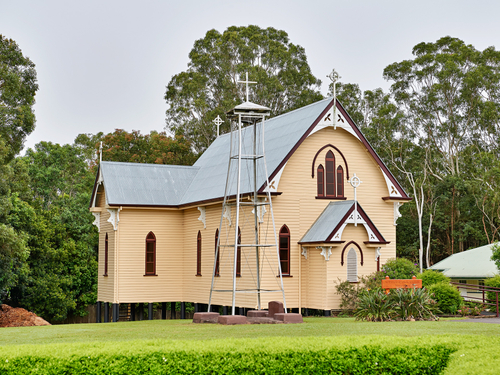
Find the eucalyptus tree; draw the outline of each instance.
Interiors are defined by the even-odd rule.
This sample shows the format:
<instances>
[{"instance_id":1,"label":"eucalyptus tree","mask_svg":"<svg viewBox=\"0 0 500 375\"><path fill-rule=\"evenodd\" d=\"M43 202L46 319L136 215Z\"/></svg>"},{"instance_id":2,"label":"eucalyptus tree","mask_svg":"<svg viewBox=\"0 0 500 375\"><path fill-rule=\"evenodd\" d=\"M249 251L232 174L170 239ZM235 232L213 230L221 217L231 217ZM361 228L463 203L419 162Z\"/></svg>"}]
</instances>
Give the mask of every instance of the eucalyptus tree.
<instances>
[{"instance_id":1,"label":"eucalyptus tree","mask_svg":"<svg viewBox=\"0 0 500 375\"><path fill-rule=\"evenodd\" d=\"M195 41L194 46L189 55L188 69L172 77L167 86L165 99L169 107L166 113L166 128L175 134L183 135L191 142L197 152L203 152L216 137L215 126L212 122L218 115L225 121L220 132L228 132L229 124L225 116L226 111L246 100L244 86L238 83L248 71L249 80L257 82L251 89L249 100L271 108L271 114L275 116L311 103L323 98L318 89L321 81L314 77L308 64L304 48L291 43L286 32L272 28L262 29L257 26L252 25L245 27L231 26L222 33L214 29L208 31L204 38Z\"/></svg>"}]
</instances>

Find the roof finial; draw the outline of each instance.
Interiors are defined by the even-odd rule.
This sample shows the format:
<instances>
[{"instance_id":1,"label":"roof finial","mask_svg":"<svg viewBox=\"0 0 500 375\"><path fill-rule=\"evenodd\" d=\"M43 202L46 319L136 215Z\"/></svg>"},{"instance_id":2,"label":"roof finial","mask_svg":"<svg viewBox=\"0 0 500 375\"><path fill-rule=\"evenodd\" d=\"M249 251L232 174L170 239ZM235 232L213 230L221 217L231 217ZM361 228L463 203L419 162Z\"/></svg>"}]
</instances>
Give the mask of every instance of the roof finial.
<instances>
[{"instance_id":1,"label":"roof finial","mask_svg":"<svg viewBox=\"0 0 500 375\"><path fill-rule=\"evenodd\" d=\"M103 143L102 141L100 143L99 152L100 164L102 161L102 153L103 147Z\"/></svg>"},{"instance_id":2,"label":"roof finial","mask_svg":"<svg viewBox=\"0 0 500 375\"><path fill-rule=\"evenodd\" d=\"M332 69L332 71L327 77L328 79L329 77L333 84L334 108L334 114L333 119L334 129L336 129L337 118L336 109L336 84L337 82L341 77L336 71L335 69Z\"/></svg>"},{"instance_id":3,"label":"roof finial","mask_svg":"<svg viewBox=\"0 0 500 375\"><path fill-rule=\"evenodd\" d=\"M357 189L360 185L362 182L356 175L355 173L354 173L352 178L348 181L354 189L354 200L355 204L354 221L355 226L357 226L357 218L358 214L357 209Z\"/></svg>"},{"instance_id":4,"label":"roof finial","mask_svg":"<svg viewBox=\"0 0 500 375\"><path fill-rule=\"evenodd\" d=\"M219 115L212 121L216 124L217 128L217 137L219 137L219 128L222 123L224 123L224 122L220 117Z\"/></svg>"},{"instance_id":5,"label":"roof finial","mask_svg":"<svg viewBox=\"0 0 500 375\"><path fill-rule=\"evenodd\" d=\"M246 80L244 81L237 81L237 83L242 83L246 84L246 102L249 102L249 84L257 84L257 82L252 81L248 81L248 72L246 72Z\"/></svg>"}]
</instances>

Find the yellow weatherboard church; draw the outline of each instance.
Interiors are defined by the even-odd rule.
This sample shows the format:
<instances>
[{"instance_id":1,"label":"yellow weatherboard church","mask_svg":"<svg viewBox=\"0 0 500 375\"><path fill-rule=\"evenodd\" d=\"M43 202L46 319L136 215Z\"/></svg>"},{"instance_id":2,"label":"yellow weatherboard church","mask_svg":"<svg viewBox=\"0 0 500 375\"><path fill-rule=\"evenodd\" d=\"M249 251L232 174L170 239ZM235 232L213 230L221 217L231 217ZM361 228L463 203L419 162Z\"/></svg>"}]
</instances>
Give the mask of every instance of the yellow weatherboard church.
<instances>
[{"instance_id":1,"label":"yellow weatherboard church","mask_svg":"<svg viewBox=\"0 0 500 375\"><path fill-rule=\"evenodd\" d=\"M329 311L339 307L340 297L334 292L337 279L357 282L359 276L374 272L387 260L396 256L396 222L401 204L411 199L381 160L339 102L329 98L268 120L265 124L265 145L269 187L264 176L259 177L258 191L263 200L269 190L271 194L287 308L294 310L305 308ZM95 216L95 224L99 229L98 310L103 302L106 309L112 304L113 320L117 320L119 304L148 303L152 312L152 302L193 302L198 312L208 303L215 261L215 250L221 217L229 159L230 133L218 137L193 166L186 166L107 162L100 163L93 191L90 210ZM211 303L221 306L231 306L231 294L220 294ZM257 308L250 298L240 298L239 308ZM253 275L250 269L237 276L242 280ZM263 305L277 297L271 294L263 297ZM215 270L220 278L228 277L217 266ZM241 237L252 235L242 227Z\"/></svg>"}]
</instances>

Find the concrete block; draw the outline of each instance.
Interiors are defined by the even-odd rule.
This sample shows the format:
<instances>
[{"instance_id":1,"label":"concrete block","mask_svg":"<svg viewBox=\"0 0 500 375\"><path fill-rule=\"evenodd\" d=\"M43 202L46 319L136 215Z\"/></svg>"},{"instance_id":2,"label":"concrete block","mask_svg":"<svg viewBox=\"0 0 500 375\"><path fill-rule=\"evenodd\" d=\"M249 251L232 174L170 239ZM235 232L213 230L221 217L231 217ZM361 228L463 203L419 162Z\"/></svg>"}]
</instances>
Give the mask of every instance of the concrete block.
<instances>
[{"instance_id":1,"label":"concrete block","mask_svg":"<svg viewBox=\"0 0 500 375\"><path fill-rule=\"evenodd\" d=\"M193 323L218 323L219 313L209 312L198 312L194 314L193 319Z\"/></svg>"},{"instance_id":2,"label":"concrete block","mask_svg":"<svg viewBox=\"0 0 500 375\"><path fill-rule=\"evenodd\" d=\"M289 314L282 313L278 313L274 315L274 319L279 320L285 323L303 323L303 319L301 314L295 313L287 313Z\"/></svg>"},{"instance_id":3,"label":"concrete block","mask_svg":"<svg viewBox=\"0 0 500 375\"><path fill-rule=\"evenodd\" d=\"M248 318L261 317L267 317L268 315L268 311L264 310L250 310L247 312L247 316Z\"/></svg>"},{"instance_id":4,"label":"concrete block","mask_svg":"<svg viewBox=\"0 0 500 375\"><path fill-rule=\"evenodd\" d=\"M224 316L219 316L218 319L218 323L220 324L227 325L246 324L247 324L247 320L245 316L241 315L226 315Z\"/></svg>"},{"instance_id":5,"label":"concrete block","mask_svg":"<svg viewBox=\"0 0 500 375\"><path fill-rule=\"evenodd\" d=\"M268 317L273 318L275 314L280 313L284 313L284 310L283 303L279 301L272 301L268 303Z\"/></svg>"}]
</instances>

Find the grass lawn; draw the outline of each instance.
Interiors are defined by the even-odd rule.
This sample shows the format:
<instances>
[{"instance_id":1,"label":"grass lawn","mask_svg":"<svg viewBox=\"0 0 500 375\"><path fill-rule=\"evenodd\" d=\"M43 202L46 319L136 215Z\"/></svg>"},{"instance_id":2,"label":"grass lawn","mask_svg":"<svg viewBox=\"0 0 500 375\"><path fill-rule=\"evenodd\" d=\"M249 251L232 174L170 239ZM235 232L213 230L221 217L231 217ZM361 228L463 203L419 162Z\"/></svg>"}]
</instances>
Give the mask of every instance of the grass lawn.
<instances>
[{"instance_id":1,"label":"grass lawn","mask_svg":"<svg viewBox=\"0 0 500 375\"><path fill-rule=\"evenodd\" d=\"M97 353L118 353L122 354L154 352L160 350L190 350L201 351L218 349L245 348L251 349L274 348L278 350L305 346L314 349L357 347L368 345L379 345L384 347L409 346L417 346L424 347L439 344L453 345L456 349L444 374L496 374L500 372L500 325L483 323L472 323L444 320L437 322L392 322L376 323L360 322L347 318L304 318L305 324L285 325L257 325L227 326L207 324L192 324L190 320L175 320L46 326L38 327L0 328L0 360L4 361L18 356L31 355L65 357L75 355L91 355Z\"/></svg>"}]
</instances>

